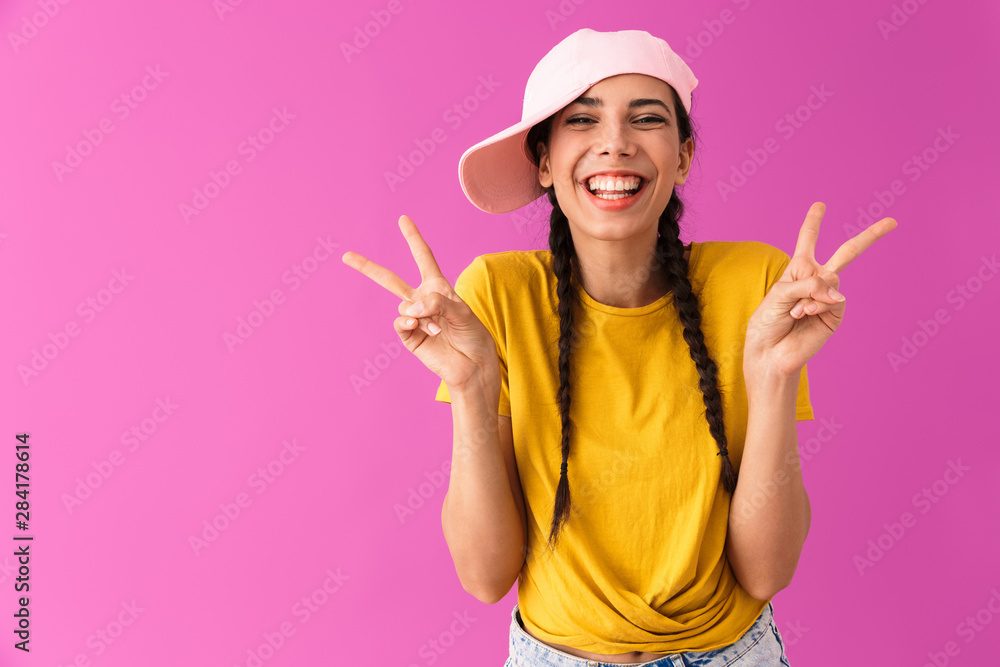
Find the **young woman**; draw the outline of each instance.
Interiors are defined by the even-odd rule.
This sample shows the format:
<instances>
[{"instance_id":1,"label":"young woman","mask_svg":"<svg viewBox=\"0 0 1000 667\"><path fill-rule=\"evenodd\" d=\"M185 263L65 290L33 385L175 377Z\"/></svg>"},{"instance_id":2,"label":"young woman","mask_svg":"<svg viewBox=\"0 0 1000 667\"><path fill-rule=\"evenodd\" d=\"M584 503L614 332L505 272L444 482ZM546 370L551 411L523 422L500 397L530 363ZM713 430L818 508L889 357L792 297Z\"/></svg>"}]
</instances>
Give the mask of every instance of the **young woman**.
<instances>
[{"instance_id":1,"label":"young woman","mask_svg":"<svg viewBox=\"0 0 1000 667\"><path fill-rule=\"evenodd\" d=\"M405 346L442 379L435 398L453 404L454 446L450 481L442 512L443 530L462 586L483 602L496 603L518 582L518 601L511 613L508 666L610 664L737 666L788 664L769 600L792 579L811 519L799 465L795 420L812 418L805 365L841 323L846 300L837 292L840 271L897 223L888 217L842 245L825 265L813 257L824 205L810 207L792 256L760 241L681 243L678 232L683 205L675 189L687 180L695 147L689 112L697 78L665 42L643 31L598 32L583 28L559 43L537 64L526 85L522 121L465 151L458 168L463 191L484 212L507 213L546 194L551 206L549 250L496 252L476 257L451 288L410 218L399 222L423 279L416 290L389 271L350 251L342 260L401 298L395 328Z\"/></svg>"}]
</instances>

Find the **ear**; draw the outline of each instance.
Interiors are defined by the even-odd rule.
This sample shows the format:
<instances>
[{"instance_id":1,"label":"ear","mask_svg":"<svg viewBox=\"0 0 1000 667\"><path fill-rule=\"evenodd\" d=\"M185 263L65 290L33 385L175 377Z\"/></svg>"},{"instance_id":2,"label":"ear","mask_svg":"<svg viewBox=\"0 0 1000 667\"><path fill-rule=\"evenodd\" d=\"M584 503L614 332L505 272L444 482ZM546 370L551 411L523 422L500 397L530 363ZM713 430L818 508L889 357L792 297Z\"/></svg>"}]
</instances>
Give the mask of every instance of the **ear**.
<instances>
[{"instance_id":1,"label":"ear","mask_svg":"<svg viewBox=\"0 0 1000 667\"><path fill-rule=\"evenodd\" d=\"M539 142L537 149L539 156L539 161L538 176L540 185L544 188L552 187L553 181L548 150L544 143Z\"/></svg>"},{"instance_id":2,"label":"ear","mask_svg":"<svg viewBox=\"0 0 1000 667\"><path fill-rule=\"evenodd\" d=\"M694 149L694 144L692 139L688 138L680 148L678 169L675 181L675 185L683 185L688 177L691 167Z\"/></svg>"}]
</instances>

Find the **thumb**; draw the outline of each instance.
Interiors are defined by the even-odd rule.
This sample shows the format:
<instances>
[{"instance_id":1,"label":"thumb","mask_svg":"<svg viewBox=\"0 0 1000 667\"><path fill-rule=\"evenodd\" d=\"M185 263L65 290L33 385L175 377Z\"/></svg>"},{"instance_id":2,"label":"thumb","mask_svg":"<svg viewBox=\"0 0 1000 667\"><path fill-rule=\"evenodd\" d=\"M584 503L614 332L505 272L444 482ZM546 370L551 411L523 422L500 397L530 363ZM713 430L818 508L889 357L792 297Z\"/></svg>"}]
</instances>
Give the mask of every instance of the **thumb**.
<instances>
[{"instance_id":1,"label":"thumb","mask_svg":"<svg viewBox=\"0 0 1000 667\"><path fill-rule=\"evenodd\" d=\"M793 281L775 283L777 302L777 307L789 313L796 318L824 311L845 301L845 297L828 282L818 275Z\"/></svg>"},{"instance_id":2,"label":"thumb","mask_svg":"<svg viewBox=\"0 0 1000 667\"><path fill-rule=\"evenodd\" d=\"M440 332L440 325L453 313L455 304L444 295L438 292L430 292L416 298L415 302L401 301L399 308L400 314L417 319L420 328L425 330L434 335Z\"/></svg>"}]
</instances>

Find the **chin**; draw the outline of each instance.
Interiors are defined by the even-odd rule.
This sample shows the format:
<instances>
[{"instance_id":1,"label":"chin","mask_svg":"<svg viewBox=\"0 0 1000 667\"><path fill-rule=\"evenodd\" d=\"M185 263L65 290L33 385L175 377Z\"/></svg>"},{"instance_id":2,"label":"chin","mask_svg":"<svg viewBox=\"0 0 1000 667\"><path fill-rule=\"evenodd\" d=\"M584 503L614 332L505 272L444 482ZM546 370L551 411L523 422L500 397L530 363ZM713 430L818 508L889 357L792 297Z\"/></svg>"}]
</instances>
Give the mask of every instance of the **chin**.
<instances>
[{"instance_id":1,"label":"chin","mask_svg":"<svg viewBox=\"0 0 1000 667\"><path fill-rule=\"evenodd\" d=\"M582 222L577 224L577 228L588 237L604 241L612 241L625 240L640 234L647 226L634 216L629 216L627 220L621 216L616 219L609 216L601 218L591 217Z\"/></svg>"}]
</instances>

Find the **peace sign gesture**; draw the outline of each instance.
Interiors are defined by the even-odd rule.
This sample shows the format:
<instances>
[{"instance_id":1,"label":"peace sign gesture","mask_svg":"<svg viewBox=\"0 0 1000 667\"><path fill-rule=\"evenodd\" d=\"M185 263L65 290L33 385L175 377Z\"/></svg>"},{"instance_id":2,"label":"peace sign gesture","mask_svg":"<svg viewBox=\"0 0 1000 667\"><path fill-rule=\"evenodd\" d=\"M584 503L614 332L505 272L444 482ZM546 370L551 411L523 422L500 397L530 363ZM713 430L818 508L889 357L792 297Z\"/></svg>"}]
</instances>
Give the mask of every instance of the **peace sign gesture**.
<instances>
[{"instance_id":1,"label":"peace sign gesture","mask_svg":"<svg viewBox=\"0 0 1000 667\"><path fill-rule=\"evenodd\" d=\"M744 350L744 374L764 373L768 369L774 369L786 376L796 376L808 360L814 356L841 324L845 307L845 297L838 292L840 283L839 274L868 247L897 226L895 219L883 218L841 245L825 264L819 264L814 256L821 221L826 209L824 203L816 202L811 207L800 230L794 253L783 275L773 286L750 318Z\"/></svg>"},{"instance_id":2,"label":"peace sign gesture","mask_svg":"<svg viewBox=\"0 0 1000 667\"><path fill-rule=\"evenodd\" d=\"M422 282L415 290L393 272L356 253L348 251L342 257L342 261L402 299L398 309L400 316L394 320L394 327L405 347L417 357L452 389L483 376L496 379L499 390L499 359L495 342L490 333L467 304L459 297L441 271L430 249L409 217L404 215L399 218L399 225L420 271Z\"/></svg>"}]
</instances>

